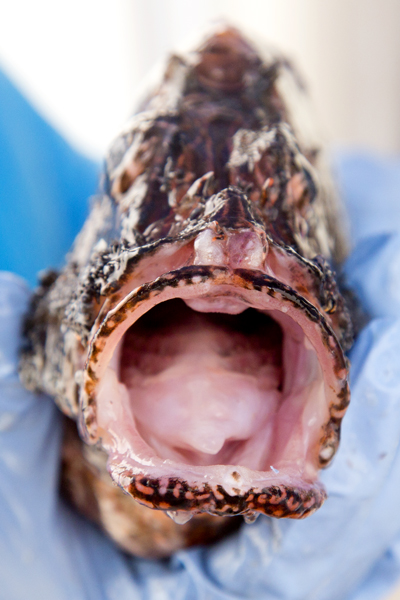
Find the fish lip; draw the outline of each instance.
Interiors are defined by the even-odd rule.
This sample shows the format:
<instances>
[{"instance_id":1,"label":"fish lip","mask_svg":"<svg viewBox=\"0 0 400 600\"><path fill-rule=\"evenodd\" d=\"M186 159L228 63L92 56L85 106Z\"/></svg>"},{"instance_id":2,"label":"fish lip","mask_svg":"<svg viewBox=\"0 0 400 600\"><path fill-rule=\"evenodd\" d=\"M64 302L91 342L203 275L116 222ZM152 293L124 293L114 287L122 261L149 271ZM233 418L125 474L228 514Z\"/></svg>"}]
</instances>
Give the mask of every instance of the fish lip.
<instances>
[{"instance_id":1,"label":"fish lip","mask_svg":"<svg viewBox=\"0 0 400 600\"><path fill-rule=\"evenodd\" d=\"M340 424L349 402L348 365L336 336L324 315L310 302L289 286L261 271L199 265L190 265L167 273L138 287L125 296L113 309L107 312L102 321L93 328L84 373L80 402L80 417L79 422L81 434L89 444L98 443L101 436L97 428L96 417L96 390L101 377L103 351L119 328L118 340L135 320L131 316L138 310L138 318L148 310L147 306L150 300L154 301L151 306L172 298L185 298L187 290L197 290L203 286L229 285L239 291L267 296L291 307L320 330L321 347L333 365L334 377L328 377L328 385L333 391L329 409L329 420L324 424L319 447L329 450L318 457L318 469L323 468L329 464L337 449L340 435ZM318 480L310 481L298 478L294 486L268 472L259 487L249 487L246 491L234 492L235 486L227 490L221 485L209 485L210 491L204 492L207 483L201 475L202 467L191 467L192 476L191 481L176 477L161 481L151 463L144 467L145 462L132 468L109 463L109 470L115 482L141 503L161 510L189 510L194 513L205 512L221 516L244 514L254 511L277 517L302 518L318 509L326 498L325 489ZM166 495L168 490L175 489L178 483L188 496L182 499L180 494L174 494L175 500ZM206 493L210 494L209 499L205 498Z\"/></svg>"},{"instance_id":2,"label":"fish lip","mask_svg":"<svg viewBox=\"0 0 400 600\"><path fill-rule=\"evenodd\" d=\"M212 486L205 484L198 486L189 484L185 481L174 478L169 479L167 485L159 479L146 477L140 474L133 477L128 485L127 490L135 499L149 508L167 510L180 510L197 514L206 512L216 516L243 516L257 512L276 518L284 518L301 519L310 515L322 506L327 497L326 491L323 485L318 481L311 485L300 481L296 487L273 483L263 487L253 487L243 494L233 494L226 491L222 485Z\"/></svg>"}]
</instances>

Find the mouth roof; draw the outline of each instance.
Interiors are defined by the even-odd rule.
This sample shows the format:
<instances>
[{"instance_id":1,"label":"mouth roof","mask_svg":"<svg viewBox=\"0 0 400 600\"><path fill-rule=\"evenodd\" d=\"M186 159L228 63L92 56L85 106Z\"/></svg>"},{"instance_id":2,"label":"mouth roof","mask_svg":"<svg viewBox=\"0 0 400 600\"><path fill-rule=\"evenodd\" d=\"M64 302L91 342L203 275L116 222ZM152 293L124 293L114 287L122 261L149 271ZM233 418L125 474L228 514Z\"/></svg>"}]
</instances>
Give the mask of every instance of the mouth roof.
<instances>
[{"instance_id":1,"label":"mouth roof","mask_svg":"<svg viewBox=\"0 0 400 600\"><path fill-rule=\"evenodd\" d=\"M109 455L109 470L114 480L141 502L155 508L226 514L248 513L254 510L277 516L301 517L319 507L326 495L318 480L318 470L332 459L338 442L338 425L347 405L346 363L334 334L318 311L289 287L260 272L191 265L168 274L136 289L107 314L94 335L86 368L82 404L84 421L82 425L92 443L100 440ZM234 307L234 315L226 314L226 306Z\"/></svg>"}]
</instances>

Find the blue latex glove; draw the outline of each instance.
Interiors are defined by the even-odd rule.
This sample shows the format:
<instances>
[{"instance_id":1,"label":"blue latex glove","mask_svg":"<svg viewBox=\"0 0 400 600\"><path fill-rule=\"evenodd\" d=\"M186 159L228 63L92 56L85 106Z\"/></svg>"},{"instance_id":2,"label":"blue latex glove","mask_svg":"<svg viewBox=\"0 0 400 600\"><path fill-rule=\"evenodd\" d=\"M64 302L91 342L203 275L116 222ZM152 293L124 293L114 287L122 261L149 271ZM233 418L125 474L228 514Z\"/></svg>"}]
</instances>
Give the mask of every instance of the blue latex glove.
<instances>
[{"instance_id":1,"label":"blue latex glove","mask_svg":"<svg viewBox=\"0 0 400 600\"><path fill-rule=\"evenodd\" d=\"M0 270L12 271L25 277L31 285L36 283L37 273L42 269L63 265L64 258L88 211L88 198L96 189L99 169L98 165L75 151L34 111L0 70Z\"/></svg>"},{"instance_id":2,"label":"blue latex glove","mask_svg":"<svg viewBox=\"0 0 400 600\"><path fill-rule=\"evenodd\" d=\"M169 561L160 562L129 558L119 552L108 539L64 505L58 498L57 474L59 465L60 417L51 399L29 393L20 386L16 370L20 320L26 308L29 292L23 281L10 274L0 275L0 600L118 599L165 600L232 600L241 598L259 600L376 600L386 593L400 575L400 512L397 507L400 494L400 318L400 217L396 202L397 191L400 187L400 163L388 164L350 156L342 158L339 167L347 197L356 247L347 265L347 273L373 318L360 335L351 353L352 403L344 420L341 446L332 467L322 474L330 498L317 513L304 521L280 521L261 516L254 525L246 525L235 535L211 548L182 551ZM69 210L60 186L58 198L62 209ZM77 156L77 164L85 170L89 164ZM17 220L27 227L31 224L20 213ZM21 167L30 181L29 161ZM80 192L80 181L75 179L77 198Z\"/></svg>"}]
</instances>

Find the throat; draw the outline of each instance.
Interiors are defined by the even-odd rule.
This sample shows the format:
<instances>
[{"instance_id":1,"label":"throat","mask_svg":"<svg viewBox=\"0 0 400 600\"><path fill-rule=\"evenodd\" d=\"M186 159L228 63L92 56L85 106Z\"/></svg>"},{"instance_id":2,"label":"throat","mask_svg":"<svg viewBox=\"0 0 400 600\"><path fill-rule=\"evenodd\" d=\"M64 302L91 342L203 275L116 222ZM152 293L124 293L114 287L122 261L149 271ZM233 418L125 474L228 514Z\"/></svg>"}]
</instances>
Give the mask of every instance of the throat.
<instances>
[{"instance_id":1,"label":"throat","mask_svg":"<svg viewBox=\"0 0 400 600\"><path fill-rule=\"evenodd\" d=\"M274 446L275 421L282 401L283 373L282 349L283 335L281 327L271 318L250 308L238 315L203 313L193 311L180 300L171 300L154 308L131 327L125 335L121 351L119 379L128 391L130 408L138 433L155 451L160 458L196 465L240 464L256 470L265 470L266 456L270 456Z\"/></svg>"}]
</instances>

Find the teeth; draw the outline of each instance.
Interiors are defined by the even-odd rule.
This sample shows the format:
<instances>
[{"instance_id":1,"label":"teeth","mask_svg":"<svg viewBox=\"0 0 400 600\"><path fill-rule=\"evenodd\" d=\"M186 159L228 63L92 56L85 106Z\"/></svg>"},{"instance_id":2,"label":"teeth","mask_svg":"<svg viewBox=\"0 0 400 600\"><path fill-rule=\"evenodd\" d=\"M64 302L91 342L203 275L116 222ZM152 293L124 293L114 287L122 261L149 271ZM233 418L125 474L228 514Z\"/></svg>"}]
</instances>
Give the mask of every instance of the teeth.
<instances>
[{"instance_id":1,"label":"teeth","mask_svg":"<svg viewBox=\"0 0 400 600\"><path fill-rule=\"evenodd\" d=\"M259 516L260 513L254 511L250 511L243 515L246 524L251 524L255 522Z\"/></svg>"},{"instance_id":2,"label":"teeth","mask_svg":"<svg viewBox=\"0 0 400 600\"><path fill-rule=\"evenodd\" d=\"M177 524L183 525L192 519L193 515L192 513L185 511L166 511L166 514Z\"/></svg>"},{"instance_id":3,"label":"teeth","mask_svg":"<svg viewBox=\"0 0 400 600\"><path fill-rule=\"evenodd\" d=\"M194 264L221 266L226 264L227 262L223 245L216 237L214 232L210 229L206 229L197 236L194 244L195 254Z\"/></svg>"},{"instance_id":4,"label":"teeth","mask_svg":"<svg viewBox=\"0 0 400 600\"><path fill-rule=\"evenodd\" d=\"M262 268L264 260L264 250L262 242L260 238L256 233L249 230L244 230L244 231L231 234L228 241L228 253L232 267L237 268L243 268L258 269Z\"/></svg>"},{"instance_id":5,"label":"teeth","mask_svg":"<svg viewBox=\"0 0 400 600\"><path fill-rule=\"evenodd\" d=\"M267 250L258 234L248 229L234 233L231 233L223 239L218 239L215 232L211 229L204 229L197 237L194 243L195 256L194 260L194 264L221 266L229 266L236 268L263 269L264 255Z\"/></svg>"}]
</instances>

